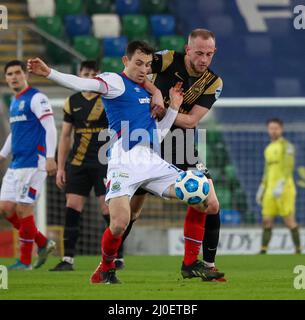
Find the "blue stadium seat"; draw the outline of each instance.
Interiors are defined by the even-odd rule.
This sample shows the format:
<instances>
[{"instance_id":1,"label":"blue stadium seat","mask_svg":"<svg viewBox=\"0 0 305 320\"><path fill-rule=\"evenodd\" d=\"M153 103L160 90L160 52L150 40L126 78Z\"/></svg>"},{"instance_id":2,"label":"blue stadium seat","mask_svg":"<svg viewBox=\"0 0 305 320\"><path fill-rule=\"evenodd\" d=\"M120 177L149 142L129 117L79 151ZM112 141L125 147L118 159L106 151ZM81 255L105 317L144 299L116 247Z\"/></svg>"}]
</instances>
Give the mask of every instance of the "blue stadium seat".
<instances>
[{"instance_id":1,"label":"blue stadium seat","mask_svg":"<svg viewBox=\"0 0 305 320\"><path fill-rule=\"evenodd\" d=\"M291 19L286 18L282 19L276 18L268 18L270 19L266 19L266 22L268 30L268 34L269 34L274 37L278 37L282 38L283 36L286 37L294 31L293 22L292 24Z\"/></svg>"},{"instance_id":2,"label":"blue stadium seat","mask_svg":"<svg viewBox=\"0 0 305 320\"><path fill-rule=\"evenodd\" d=\"M171 35L175 34L176 28L176 24L174 16L170 15L164 15L166 14L162 15L154 15L150 16L150 20L151 28L153 35L157 38L164 35Z\"/></svg>"},{"instance_id":3,"label":"blue stadium seat","mask_svg":"<svg viewBox=\"0 0 305 320\"><path fill-rule=\"evenodd\" d=\"M111 57L120 57L124 55L126 47L128 42L127 37L123 36L119 36L121 37L105 38L102 41L103 48L103 52L104 56Z\"/></svg>"},{"instance_id":4,"label":"blue stadium seat","mask_svg":"<svg viewBox=\"0 0 305 320\"><path fill-rule=\"evenodd\" d=\"M219 1L211 0L198 0L198 10L204 14L205 16L211 14L222 14L225 10L225 2L223 1L217 0Z\"/></svg>"},{"instance_id":5,"label":"blue stadium seat","mask_svg":"<svg viewBox=\"0 0 305 320\"><path fill-rule=\"evenodd\" d=\"M276 78L274 81L275 91L275 95L279 97L294 97L303 96L302 92L301 85L300 81L296 78L286 78L282 77L284 78Z\"/></svg>"},{"instance_id":6,"label":"blue stadium seat","mask_svg":"<svg viewBox=\"0 0 305 320\"><path fill-rule=\"evenodd\" d=\"M122 15L130 14L134 14L139 13L140 9L140 4L139 0L116 0L115 5L116 3L116 10L117 14Z\"/></svg>"},{"instance_id":7,"label":"blue stadium seat","mask_svg":"<svg viewBox=\"0 0 305 320\"><path fill-rule=\"evenodd\" d=\"M235 30L234 21L230 15L227 15L223 14L221 15L214 15L209 17L206 22L207 24L207 28L214 31L213 32L217 35L217 37L221 36L226 37L232 37L233 34Z\"/></svg>"},{"instance_id":8,"label":"blue stadium seat","mask_svg":"<svg viewBox=\"0 0 305 320\"><path fill-rule=\"evenodd\" d=\"M268 36L264 35L260 35L256 36L250 36L245 38L246 51L247 55L251 57L257 57L272 58L272 42L270 38Z\"/></svg>"},{"instance_id":9,"label":"blue stadium seat","mask_svg":"<svg viewBox=\"0 0 305 320\"><path fill-rule=\"evenodd\" d=\"M64 19L65 29L68 36L73 37L80 35L89 35L91 30L91 21L89 16L87 15L66 15Z\"/></svg>"},{"instance_id":10,"label":"blue stadium seat","mask_svg":"<svg viewBox=\"0 0 305 320\"><path fill-rule=\"evenodd\" d=\"M231 225L238 225L241 223L241 219L240 212L236 210L234 210L222 209L221 212L220 216L221 218L221 222L222 224Z\"/></svg>"}]
</instances>

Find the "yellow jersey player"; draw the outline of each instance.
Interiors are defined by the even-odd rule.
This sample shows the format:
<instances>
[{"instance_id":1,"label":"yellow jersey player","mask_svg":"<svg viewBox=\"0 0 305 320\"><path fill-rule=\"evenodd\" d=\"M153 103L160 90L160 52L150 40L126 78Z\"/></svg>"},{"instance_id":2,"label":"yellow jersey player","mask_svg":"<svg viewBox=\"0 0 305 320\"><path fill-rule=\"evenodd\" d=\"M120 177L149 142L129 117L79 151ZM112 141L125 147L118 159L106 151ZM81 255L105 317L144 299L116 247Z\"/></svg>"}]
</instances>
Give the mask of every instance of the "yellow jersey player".
<instances>
[{"instance_id":1,"label":"yellow jersey player","mask_svg":"<svg viewBox=\"0 0 305 320\"><path fill-rule=\"evenodd\" d=\"M256 200L258 204L262 206L263 228L261 254L266 254L271 237L274 218L278 215L282 217L285 224L290 230L296 253L301 253L299 229L295 219L295 209L296 189L293 177L295 154L294 146L288 140L283 137L284 128L283 123L280 119L274 118L267 121L267 127L271 142L264 150L265 167L262 181L256 195Z\"/></svg>"}]
</instances>

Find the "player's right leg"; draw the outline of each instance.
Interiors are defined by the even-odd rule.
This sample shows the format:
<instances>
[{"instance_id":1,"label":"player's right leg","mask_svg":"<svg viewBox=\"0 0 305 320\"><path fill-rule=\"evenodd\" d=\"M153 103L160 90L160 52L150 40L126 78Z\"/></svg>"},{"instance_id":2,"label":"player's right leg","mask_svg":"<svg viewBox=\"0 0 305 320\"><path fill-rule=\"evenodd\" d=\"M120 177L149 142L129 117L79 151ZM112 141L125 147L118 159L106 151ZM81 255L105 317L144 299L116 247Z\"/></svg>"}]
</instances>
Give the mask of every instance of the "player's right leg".
<instances>
[{"instance_id":1,"label":"player's right leg","mask_svg":"<svg viewBox=\"0 0 305 320\"><path fill-rule=\"evenodd\" d=\"M274 217L278 214L276 202L272 194L273 193L268 190L267 189L263 198L262 203L262 228L263 226L261 245L260 254L266 254L268 250L269 243L271 239L272 235Z\"/></svg>"},{"instance_id":2,"label":"player's right leg","mask_svg":"<svg viewBox=\"0 0 305 320\"><path fill-rule=\"evenodd\" d=\"M128 225L130 221L130 210L129 195L123 191L121 195L119 194L116 196L112 194L107 200L109 200L110 221L110 225L105 231L102 237L101 244L102 260L95 271L91 277L91 283L95 284L100 283L112 284L116 284L120 282L117 278L115 272L116 270L114 261L117 256L120 245L121 245L124 232Z\"/></svg>"},{"instance_id":3,"label":"player's right leg","mask_svg":"<svg viewBox=\"0 0 305 320\"><path fill-rule=\"evenodd\" d=\"M266 215L264 216L263 217L263 222L262 220L263 227L261 245L260 254L265 254L267 253L269 244L272 236L273 222L274 218L271 216Z\"/></svg>"}]
</instances>

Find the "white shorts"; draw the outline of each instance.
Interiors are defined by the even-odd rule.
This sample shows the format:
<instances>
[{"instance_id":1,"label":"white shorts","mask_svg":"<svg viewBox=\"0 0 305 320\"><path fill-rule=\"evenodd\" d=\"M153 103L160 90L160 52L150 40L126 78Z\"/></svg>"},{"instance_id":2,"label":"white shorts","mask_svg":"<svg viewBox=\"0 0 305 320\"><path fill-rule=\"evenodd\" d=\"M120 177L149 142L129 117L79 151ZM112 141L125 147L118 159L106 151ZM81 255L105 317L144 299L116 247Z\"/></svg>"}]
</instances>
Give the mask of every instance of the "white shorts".
<instances>
[{"instance_id":1,"label":"white shorts","mask_svg":"<svg viewBox=\"0 0 305 320\"><path fill-rule=\"evenodd\" d=\"M179 175L182 171L164 160L148 146L137 145L127 152L120 150L120 157L115 156L109 160L107 173L106 196L106 202L109 202L110 199L126 195L131 198L139 187L140 187L158 196L165 198L164 192L172 185L174 184Z\"/></svg>"},{"instance_id":2,"label":"white shorts","mask_svg":"<svg viewBox=\"0 0 305 320\"><path fill-rule=\"evenodd\" d=\"M35 203L38 198L44 182L47 175L46 171L36 168L31 168L13 169L9 168L6 173L3 179L2 184L0 198L1 201L9 201L18 203L22 203L31 204Z\"/></svg>"}]
</instances>

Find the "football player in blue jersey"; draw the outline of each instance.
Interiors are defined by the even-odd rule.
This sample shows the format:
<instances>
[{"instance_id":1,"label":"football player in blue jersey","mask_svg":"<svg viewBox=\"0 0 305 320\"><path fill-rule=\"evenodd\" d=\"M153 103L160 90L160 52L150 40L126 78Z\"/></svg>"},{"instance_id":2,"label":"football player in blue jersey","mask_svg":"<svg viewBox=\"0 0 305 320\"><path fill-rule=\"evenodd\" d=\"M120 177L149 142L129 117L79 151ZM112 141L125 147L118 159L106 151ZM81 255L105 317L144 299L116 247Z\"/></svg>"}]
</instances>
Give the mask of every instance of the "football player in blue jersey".
<instances>
[{"instance_id":1,"label":"football player in blue jersey","mask_svg":"<svg viewBox=\"0 0 305 320\"><path fill-rule=\"evenodd\" d=\"M71 75L64 74L50 68L38 58L28 60L28 70L37 75L44 76L66 87L79 91L93 91L101 94L109 123L109 128L112 133L112 141L108 155L107 188L106 201L109 205L110 217L110 225L104 233L101 242L102 260L96 270L91 277L91 283L119 283L115 273L114 259L121 244L123 234L131 219L132 205L132 197L138 188L141 187L158 196L165 198L177 198L174 188L174 184L181 171L168 163L160 157L160 143L177 117L178 111L183 99L181 91L181 83L170 89L169 95L170 99L169 107L164 118L158 122L151 116L151 94L154 103L156 95L158 101L163 101L162 94L146 77L151 67L154 50L143 41L134 41L128 44L125 55L122 59L125 67L122 74L112 73L102 73L94 79L84 79ZM217 279L223 277L223 273L209 270L198 259L198 263L193 265L192 273L205 280ZM205 205L200 204L200 208L204 209ZM182 270L183 277L186 271Z\"/></svg>"},{"instance_id":2,"label":"football player in blue jersey","mask_svg":"<svg viewBox=\"0 0 305 320\"><path fill-rule=\"evenodd\" d=\"M28 77L25 64L17 59L7 63L4 69L6 82L14 94L9 111L9 119L11 132L8 136L4 145L0 152L0 158L1 162L11 154L12 160L2 182L0 201L0 213L19 231L20 249L20 257L15 264L8 267L12 270L32 270L32 252L34 241L38 247L38 258L34 265L35 269L44 264L48 256L55 248L55 242L46 238L36 227L34 219L34 206L47 175L54 175L56 171L56 163L54 159L55 154L57 133L54 121L52 109L47 97L38 90L29 86L27 81Z\"/></svg>"}]
</instances>

